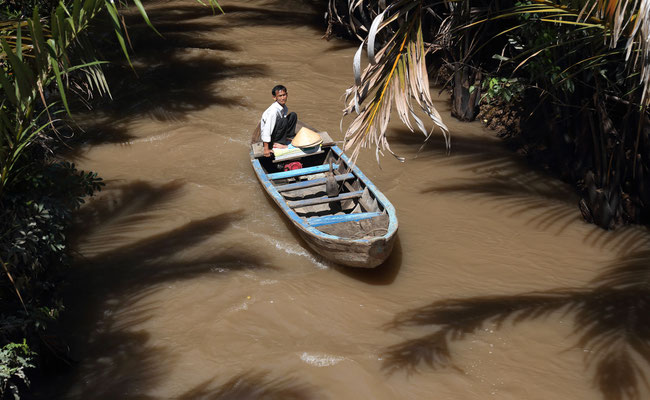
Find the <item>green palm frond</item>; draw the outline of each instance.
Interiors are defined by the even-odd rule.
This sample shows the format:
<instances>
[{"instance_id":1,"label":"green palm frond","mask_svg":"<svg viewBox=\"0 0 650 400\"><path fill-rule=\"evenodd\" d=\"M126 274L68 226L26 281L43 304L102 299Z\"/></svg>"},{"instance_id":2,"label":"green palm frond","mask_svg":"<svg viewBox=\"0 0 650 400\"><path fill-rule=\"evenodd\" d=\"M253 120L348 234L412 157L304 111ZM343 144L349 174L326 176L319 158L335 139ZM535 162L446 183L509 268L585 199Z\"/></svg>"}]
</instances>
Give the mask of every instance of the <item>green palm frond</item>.
<instances>
[{"instance_id":1,"label":"green palm frond","mask_svg":"<svg viewBox=\"0 0 650 400\"><path fill-rule=\"evenodd\" d=\"M427 140L433 131L428 131L422 119L417 115L413 100L422 112L432 120L435 127L441 129L448 149L450 145L449 131L442 120L431 99L425 56L427 52L424 45L421 20L423 9L420 1L402 0L385 7L375 16L366 36L354 57L355 84L346 91L347 106L344 111L344 116L356 111L357 115L349 125L345 134L344 150L352 150L351 159L354 163L362 147L374 146L376 150L376 158L386 150L402 161L390 148L386 134L394 102L399 117L411 131L415 131L412 120ZM366 45L369 63L361 73L361 52ZM364 0L358 0L349 4L351 8L362 7ZM382 38L382 47L375 52L377 38Z\"/></svg>"},{"instance_id":2,"label":"green palm frond","mask_svg":"<svg viewBox=\"0 0 650 400\"><path fill-rule=\"evenodd\" d=\"M70 115L68 96L71 73L78 70L87 81L87 88L101 95L110 95L109 87L101 67L104 62L98 60L87 34L94 19L107 11L120 47L130 64L129 53L126 42L126 29L119 11L113 0L72 0L59 2L48 15L40 15L37 7L30 18L0 21L0 196L7 184L19 175L16 166L20 158L37 137L45 135L46 130L56 131L54 115L58 113L45 94L47 88L55 87L59 94L60 104ZM140 0L132 0L144 20L157 33ZM223 11L216 0L208 0L209 4Z\"/></svg>"},{"instance_id":3,"label":"green palm frond","mask_svg":"<svg viewBox=\"0 0 650 400\"><path fill-rule=\"evenodd\" d=\"M620 55L620 59L625 60L629 77L638 75L639 84L642 88L641 105L647 107L650 103L650 48L647 38L650 33L650 1L646 0L635 2L620 2L616 0L589 0L571 3L549 0L532 0L531 2L518 4L514 7L475 21L458 28L466 29L476 25L488 23L493 21L528 15L536 15L535 21L556 25L562 25L575 28L574 33L583 29L585 33L584 40L572 42L570 46L559 33L558 42L551 46L556 47L565 47L575 51L575 45L586 47L585 54L590 54L589 60L606 58L615 54ZM545 47L531 48L519 55L520 62L517 69L546 49ZM573 63L572 68L581 68L587 65L599 65L599 63L590 63L585 60ZM602 49L595 49L594 44L602 44Z\"/></svg>"}]
</instances>

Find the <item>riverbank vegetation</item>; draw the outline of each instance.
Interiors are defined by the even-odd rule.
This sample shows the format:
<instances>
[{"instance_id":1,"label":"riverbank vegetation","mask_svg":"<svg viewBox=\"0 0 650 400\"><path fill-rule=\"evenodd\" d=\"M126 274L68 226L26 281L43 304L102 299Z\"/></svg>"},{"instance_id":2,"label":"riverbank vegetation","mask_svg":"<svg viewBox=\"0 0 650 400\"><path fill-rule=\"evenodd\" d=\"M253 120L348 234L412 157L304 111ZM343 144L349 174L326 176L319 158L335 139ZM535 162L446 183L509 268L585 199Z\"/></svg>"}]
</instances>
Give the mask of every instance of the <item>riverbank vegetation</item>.
<instances>
[{"instance_id":1,"label":"riverbank vegetation","mask_svg":"<svg viewBox=\"0 0 650 400\"><path fill-rule=\"evenodd\" d=\"M414 109L414 102L442 133L449 145L448 130L428 98L428 74L441 77L442 83L452 93L452 115L462 120L474 120L478 115L534 162L575 185L581 196L579 207L585 219L607 229L630 223L650 223L650 188L647 182L650 154L648 111L650 85L649 50L646 39L650 28L646 2L528 0L524 1L488 0L441 2L422 0L381 1L377 0L329 0L327 36L342 35L358 38L362 43L354 59L355 83L347 92L349 104L344 113L357 113L345 135L347 148L356 153L361 146L374 146L379 154L390 148L385 136L388 119L393 103L400 117L412 131L418 129L427 139L433 130L425 128ZM361 50L367 50L368 66L361 72Z\"/></svg>"},{"instance_id":2,"label":"riverbank vegetation","mask_svg":"<svg viewBox=\"0 0 650 400\"><path fill-rule=\"evenodd\" d=\"M66 148L66 141L77 133L71 111L81 105L88 106L95 95L110 96L101 61L95 56L95 47L111 40L105 35L92 35L96 18L107 18L111 21L116 40L128 61L128 37L118 9L111 0L70 0L58 2L46 0L26 1L6 1L0 3L0 87L0 234L0 398L18 398L21 391L29 383L27 370L50 359L66 363L66 347L50 331L63 307L58 291L70 259L65 233L73 213L84 202L84 198L101 189L103 183L96 173L76 170L75 165L57 159L58 150ZM139 0L133 0L144 19L150 25L148 18Z\"/></svg>"}]
</instances>

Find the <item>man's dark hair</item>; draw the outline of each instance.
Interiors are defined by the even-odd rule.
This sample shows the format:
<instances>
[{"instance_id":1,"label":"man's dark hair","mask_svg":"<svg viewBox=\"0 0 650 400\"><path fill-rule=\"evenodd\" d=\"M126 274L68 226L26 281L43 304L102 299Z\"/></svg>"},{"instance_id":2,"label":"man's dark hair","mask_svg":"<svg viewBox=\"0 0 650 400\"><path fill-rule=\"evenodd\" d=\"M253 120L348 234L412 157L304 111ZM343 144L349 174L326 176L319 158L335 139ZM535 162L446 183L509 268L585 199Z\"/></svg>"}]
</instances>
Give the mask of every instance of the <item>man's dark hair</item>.
<instances>
[{"instance_id":1,"label":"man's dark hair","mask_svg":"<svg viewBox=\"0 0 650 400\"><path fill-rule=\"evenodd\" d=\"M287 92L287 90L285 86L281 85L276 85L272 90L272 95L275 96L277 91L283 90L286 94Z\"/></svg>"}]
</instances>

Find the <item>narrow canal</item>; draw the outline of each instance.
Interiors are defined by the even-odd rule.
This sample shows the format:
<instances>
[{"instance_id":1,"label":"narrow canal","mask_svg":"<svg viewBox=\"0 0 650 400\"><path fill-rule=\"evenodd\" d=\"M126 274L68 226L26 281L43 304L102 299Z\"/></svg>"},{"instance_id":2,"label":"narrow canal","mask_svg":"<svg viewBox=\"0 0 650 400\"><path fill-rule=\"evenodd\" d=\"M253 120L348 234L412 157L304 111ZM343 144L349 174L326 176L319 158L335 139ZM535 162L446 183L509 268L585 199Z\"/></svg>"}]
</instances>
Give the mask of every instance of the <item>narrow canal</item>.
<instances>
[{"instance_id":1,"label":"narrow canal","mask_svg":"<svg viewBox=\"0 0 650 400\"><path fill-rule=\"evenodd\" d=\"M272 101L270 90L277 82L288 86L288 106L305 121L340 139L341 96L352 81L352 59L356 46L340 41L325 41L322 11L295 0L220 1L227 14L214 16L208 8L189 0L146 2L152 21L165 37L161 39L137 22L131 30L139 81L113 87L114 103L82 116L89 141L68 156L82 168L99 172L108 186L81 210L74 234L78 258L67 291L67 312L63 327L71 339L71 355L78 362L43 391L48 398L85 399L256 399L439 399L462 400L507 399L557 399L590 400L603 398L618 385L599 385L605 377L598 367L597 332L585 340L585 322L575 318L582 308L543 307L546 298L599 285L593 280L647 249L650 236L638 227L608 233L581 221L573 189L529 167L478 123L459 123L450 116L447 96L441 94L436 103L452 133L452 154L445 155L442 137L435 137L418 153L423 138L392 122L390 137L393 149L408 160L402 164L387 155L378 167L372 150L361 154L359 165L396 207L400 224L398 242L388 262L375 270L355 270L334 266L309 251L260 188L249 163L249 138L260 114ZM448 305L458 300L445 317L435 314L432 303ZM639 382L623 389L648 390Z\"/></svg>"}]
</instances>

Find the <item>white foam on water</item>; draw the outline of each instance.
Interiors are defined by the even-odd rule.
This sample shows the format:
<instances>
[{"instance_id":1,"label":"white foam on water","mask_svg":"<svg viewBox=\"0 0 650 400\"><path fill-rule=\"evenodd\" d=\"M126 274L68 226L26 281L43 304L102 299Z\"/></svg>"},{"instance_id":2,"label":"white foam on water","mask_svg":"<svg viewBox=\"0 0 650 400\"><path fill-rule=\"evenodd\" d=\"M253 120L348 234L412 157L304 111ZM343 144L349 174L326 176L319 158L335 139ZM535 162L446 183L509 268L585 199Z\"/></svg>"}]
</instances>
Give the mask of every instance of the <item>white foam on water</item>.
<instances>
[{"instance_id":1,"label":"white foam on water","mask_svg":"<svg viewBox=\"0 0 650 400\"><path fill-rule=\"evenodd\" d=\"M277 249L285 251L286 253L300 256L304 257L308 259L318 268L323 270L328 269L328 266L324 264L319 261L314 257L303 249L299 247L291 246L287 244L271 238L269 237L264 238L269 242L275 245Z\"/></svg>"},{"instance_id":2,"label":"white foam on water","mask_svg":"<svg viewBox=\"0 0 650 400\"><path fill-rule=\"evenodd\" d=\"M312 354L305 352L303 352L300 357L302 361L310 365L318 367L324 367L336 365L340 362L346 358L343 357L324 354Z\"/></svg>"},{"instance_id":3,"label":"white foam on water","mask_svg":"<svg viewBox=\"0 0 650 400\"><path fill-rule=\"evenodd\" d=\"M234 306L229 309L230 312L234 312L248 310L248 302L244 302L243 304L237 305Z\"/></svg>"},{"instance_id":4,"label":"white foam on water","mask_svg":"<svg viewBox=\"0 0 650 400\"><path fill-rule=\"evenodd\" d=\"M153 142L162 140L167 138L172 135L170 133L166 133L164 134L156 135L143 138L135 139L127 141L120 143L123 145L131 145L139 143Z\"/></svg>"},{"instance_id":5,"label":"white foam on water","mask_svg":"<svg viewBox=\"0 0 650 400\"><path fill-rule=\"evenodd\" d=\"M231 142L243 144L243 145L248 146L250 142L250 140L241 139L230 137L228 137L226 141L229 142Z\"/></svg>"},{"instance_id":6,"label":"white foam on water","mask_svg":"<svg viewBox=\"0 0 650 400\"><path fill-rule=\"evenodd\" d=\"M261 238L267 242L273 245L278 249L283 251L288 254L294 255L307 258L310 261L319 269L325 270L329 268L327 265L321 262L316 258L299 246L281 242L278 240L267 235L256 232L251 231L244 227L237 225L233 225L233 228L241 229L249 233L250 235Z\"/></svg>"}]
</instances>

